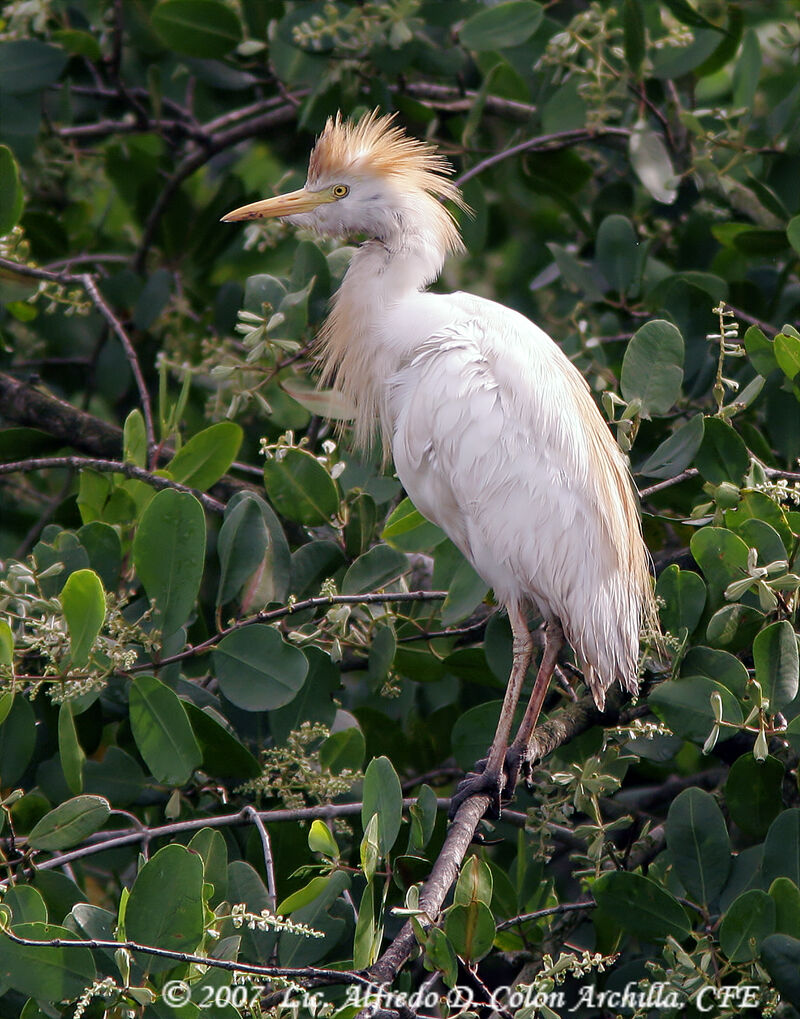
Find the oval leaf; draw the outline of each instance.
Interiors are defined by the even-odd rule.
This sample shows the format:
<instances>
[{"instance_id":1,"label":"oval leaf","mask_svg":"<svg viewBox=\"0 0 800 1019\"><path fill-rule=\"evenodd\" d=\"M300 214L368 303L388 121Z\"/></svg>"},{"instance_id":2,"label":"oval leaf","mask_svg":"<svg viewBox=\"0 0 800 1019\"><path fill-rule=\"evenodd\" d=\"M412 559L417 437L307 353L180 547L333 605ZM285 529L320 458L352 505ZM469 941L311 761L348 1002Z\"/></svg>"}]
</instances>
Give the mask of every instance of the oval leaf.
<instances>
[{"instance_id":1,"label":"oval leaf","mask_svg":"<svg viewBox=\"0 0 800 1019\"><path fill-rule=\"evenodd\" d=\"M88 662L91 650L105 619L106 609L105 595L101 581L95 572L89 569L82 569L76 571L69 576L59 596L70 636L72 664L77 667L82 667Z\"/></svg>"},{"instance_id":2,"label":"oval leaf","mask_svg":"<svg viewBox=\"0 0 800 1019\"><path fill-rule=\"evenodd\" d=\"M180 698L168 687L151 675L137 676L130 689L129 700L130 725L138 749L157 781L176 786L182 785L188 781L194 769L201 765L202 755Z\"/></svg>"},{"instance_id":3,"label":"oval leaf","mask_svg":"<svg viewBox=\"0 0 800 1019\"><path fill-rule=\"evenodd\" d=\"M603 874L592 886L593 895L601 909L626 931L650 941L660 941L671 935L681 942L689 936L690 926L684 909L672 895L653 880L630 872L619 871Z\"/></svg>"},{"instance_id":4,"label":"oval leaf","mask_svg":"<svg viewBox=\"0 0 800 1019\"><path fill-rule=\"evenodd\" d=\"M775 932L776 912L775 903L766 892L759 889L751 889L738 896L727 910L722 920L719 932L720 947L731 962L748 962L758 957L762 941Z\"/></svg>"},{"instance_id":5,"label":"oval leaf","mask_svg":"<svg viewBox=\"0 0 800 1019\"><path fill-rule=\"evenodd\" d=\"M530 0L510 0L480 11L468 18L461 28L459 35L460 42L466 48L478 51L495 50L521 45L535 32L542 18L542 6Z\"/></svg>"},{"instance_id":6,"label":"oval leaf","mask_svg":"<svg viewBox=\"0 0 800 1019\"><path fill-rule=\"evenodd\" d=\"M152 15L153 27L166 45L179 53L199 58L220 58L241 42L242 29L238 18L233 10L219 0L163 0L154 9Z\"/></svg>"},{"instance_id":7,"label":"oval leaf","mask_svg":"<svg viewBox=\"0 0 800 1019\"><path fill-rule=\"evenodd\" d=\"M173 633L185 622L193 609L201 581L205 556L206 527L203 510L197 499L191 494L166 489L159 492L151 499L142 516L133 544L133 557L136 571L149 597L154 604L154 621L165 637Z\"/></svg>"},{"instance_id":8,"label":"oval leaf","mask_svg":"<svg viewBox=\"0 0 800 1019\"><path fill-rule=\"evenodd\" d=\"M378 840L381 856L385 857L393 846L399 833L402 817L402 792L398 777L389 759L384 756L371 761L365 772L361 816L363 829L366 830L373 815L378 814Z\"/></svg>"},{"instance_id":9,"label":"oval leaf","mask_svg":"<svg viewBox=\"0 0 800 1019\"><path fill-rule=\"evenodd\" d=\"M307 451L295 448L278 450L276 455L266 460L264 466L264 478L267 494L277 510L287 518L309 526L317 526L328 522L338 512L339 496L336 484L322 465Z\"/></svg>"},{"instance_id":10,"label":"oval leaf","mask_svg":"<svg viewBox=\"0 0 800 1019\"><path fill-rule=\"evenodd\" d=\"M286 642L275 628L261 624L254 624L226 636L219 644L212 656L221 691L233 704L248 711L273 710L289 703L296 695L304 683L308 670L308 662L302 651Z\"/></svg>"},{"instance_id":11,"label":"oval leaf","mask_svg":"<svg viewBox=\"0 0 800 1019\"><path fill-rule=\"evenodd\" d=\"M645 418L666 414L680 396L683 377L684 342L680 331L671 323L664 320L653 320L640 327L631 339L624 354L621 376L621 392L626 401L639 400L641 405L640 415Z\"/></svg>"},{"instance_id":12,"label":"oval leaf","mask_svg":"<svg viewBox=\"0 0 800 1019\"><path fill-rule=\"evenodd\" d=\"M770 625L757 634L753 644L753 655L756 678L769 702L769 709L772 713L781 711L794 699L798 692L798 676L800 669L797 640L792 625L785 619Z\"/></svg>"},{"instance_id":13,"label":"oval leaf","mask_svg":"<svg viewBox=\"0 0 800 1019\"><path fill-rule=\"evenodd\" d=\"M99 829L110 815L110 806L106 798L90 795L82 795L66 801L47 813L34 827L29 836L29 842L34 848L48 850L59 850L75 845Z\"/></svg>"},{"instance_id":14,"label":"oval leaf","mask_svg":"<svg viewBox=\"0 0 800 1019\"><path fill-rule=\"evenodd\" d=\"M671 804L665 826L667 843L676 872L691 898L708 905L717 897L727 881L731 863L730 841L722 812L713 796L698 788L690 788L683 791Z\"/></svg>"},{"instance_id":15,"label":"oval leaf","mask_svg":"<svg viewBox=\"0 0 800 1019\"><path fill-rule=\"evenodd\" d=\"M222 421L207 428L192 437L181 449L165 468L176 481L200 491L205 491L217 482L229 469L239 451L243 436L242 429L232 421Z\"/></svg>"},{"instance_id":16,"label":"oval leaf","mask_svg":"<svg viewBox=\"0 0 800 1019\"><path fill-rule=\"evenodd\" d=\"M128 938L141 944L178 951L192 952L198 947L204 931L203 880L203 860L198 852L192 852L182 845L172 844L161 848L140 870L131 889L125 912L125 930ZM147 972L158 972L175 966L175 960L148 956L139 958L140 964Z\"/></svg>"}]
</instances>

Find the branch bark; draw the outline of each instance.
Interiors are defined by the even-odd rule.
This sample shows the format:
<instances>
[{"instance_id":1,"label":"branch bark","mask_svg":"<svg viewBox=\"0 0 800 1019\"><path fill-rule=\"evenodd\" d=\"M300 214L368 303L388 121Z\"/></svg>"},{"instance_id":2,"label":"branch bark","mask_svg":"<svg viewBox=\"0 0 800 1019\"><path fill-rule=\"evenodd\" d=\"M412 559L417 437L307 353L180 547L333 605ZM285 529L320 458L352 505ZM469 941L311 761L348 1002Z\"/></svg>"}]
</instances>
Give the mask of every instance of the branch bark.
<instances>
[{"instance_id":1,"label":"branch bark","mask_svg":"<svg viewBox=\"0 0 800 1019\"><path fill-rule=\"evenodd\" d=\"M419 907L426 914L428 926L435 923L449 891L457 877L460 866L468 850L481 819L489 806L490 798L482 793L466 799L459 809L449 829L442 849L420 894ZM590 697L586 697L555 714L535 729L531 744L532 760L540 760L554 750L601 720L610 723L618 718L624 694L617 688L609 697L606 711L601 715ZM417 944L410 922L405 924L388 948L367 973L378 983L389 983L396 977Z\"/></svg>"}]
</instances>

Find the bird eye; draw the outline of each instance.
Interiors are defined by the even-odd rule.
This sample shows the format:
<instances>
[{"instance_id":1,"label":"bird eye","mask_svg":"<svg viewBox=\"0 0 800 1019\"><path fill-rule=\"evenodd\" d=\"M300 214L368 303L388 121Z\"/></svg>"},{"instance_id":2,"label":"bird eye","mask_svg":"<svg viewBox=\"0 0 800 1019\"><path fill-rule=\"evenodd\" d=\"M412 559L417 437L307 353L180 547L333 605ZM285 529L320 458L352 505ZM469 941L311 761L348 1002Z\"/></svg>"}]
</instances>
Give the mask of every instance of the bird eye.
<instances>
[{"instance_id":1,"label":"bird eye","mask_svg":"<svg viewBox=\"0 0 800 1019\"><path fill-rule=\"evenodd\" d=\"M343 184L339 184L332 187L332 193L335 198L340 199L346 196L349 192L349 187Z\"/></svg>"}]
</instances>

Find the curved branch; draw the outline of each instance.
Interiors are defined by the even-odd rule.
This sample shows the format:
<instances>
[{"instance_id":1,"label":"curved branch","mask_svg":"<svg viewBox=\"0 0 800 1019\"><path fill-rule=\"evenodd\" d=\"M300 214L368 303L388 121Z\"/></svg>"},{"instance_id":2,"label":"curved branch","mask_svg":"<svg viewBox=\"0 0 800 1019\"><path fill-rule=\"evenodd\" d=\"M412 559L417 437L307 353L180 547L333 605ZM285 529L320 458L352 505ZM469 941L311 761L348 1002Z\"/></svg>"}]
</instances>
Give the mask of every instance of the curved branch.
<instances>
[{"instance_id":1,"label":"curved branch","mask_svg":"<svg viewBox=\"0 0 800 1019\"><path fill-rule=\"evenodd\" d=\"M448 892L458 875L460 865L471 843L478 825L490 803L490 797L484 794L476 794L463 802L450 826L442 849L420 893L419 906L426 916L428 926L435 923ZM556 713L534 731L530 744L532 760L539 760L602 719L608 722L616 720L625 695L617 688L608 699L606 711L601 715L590 696L586 697ZM412 926L408 921L384 953L368 972L378 983L390 983L405 963L416 944L416 939Z\"/></svg>"},{"instance_id":2,"label":"curved branch","mask_svg":"<svg viewBox=\"0 0 800 1019\"><path fill-rule=\"evenodd\" d=\"M143 671L151 671L213 650L222 639L232 633L257 623L273 622L305 610L344 604L371 604L440 601L447 597L447 591L414 591L393 593L369 593L357 595L344 595L318 596L291 603L274 610L263 611L253 616L236 622L218 632L206 640L160 661L143 663L125 670L123 674L128 675Z\"/></svg>"},{"instance_id":3,"label":"curved branch","mask_svg":"<svg viewBox=\"0 0 800 1019\"><path fill-rule=\"evenodd\" d=\"M8 259L0 258L0 267L23 276L68 286L80 286L86 291L91 301L120 341L134 377L139 394L146 431L148 450L155 448L155 436L151 403L150 398L136 353L130 338L121 323L99 291L95 278L90 273L74 274L54 272L30 266Z\"/></svg>"},{"instance_id":4,"label":"curved branch","mask_svg":"<svg viewBox=\"0 0 800 1019\"><path fill-rule=\"evenodd\" d=\"M217 500L195 489L125 462L74 456L61 456L59 457L31 458L15 462L0 464L0 475L60 468L89 469L104 473L120 473L130 478L143 481L159 490L168 488L194 495L207 511L222 514L226 506Z\"/></svg>"}]
</instances>

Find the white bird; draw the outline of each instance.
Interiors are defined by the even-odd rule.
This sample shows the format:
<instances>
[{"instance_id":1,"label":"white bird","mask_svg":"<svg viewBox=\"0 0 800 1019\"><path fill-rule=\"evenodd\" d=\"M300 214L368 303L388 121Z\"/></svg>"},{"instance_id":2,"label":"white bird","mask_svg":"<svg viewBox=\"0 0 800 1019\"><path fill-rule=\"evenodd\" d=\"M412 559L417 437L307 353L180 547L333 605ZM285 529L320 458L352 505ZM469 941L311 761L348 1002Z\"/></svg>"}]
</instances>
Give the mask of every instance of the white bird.
<instances>
[{"instance_id":1,"label":"white bird","mask_svg":"<svg viewBox=\"0 0 800 1019\"><path fill-rule=\"evenodd\" d=\"M614 681L636 693L640 626L655 621L655 606L634 489L627 462L600 413L582 376L550 337L522 315L495 302L466 293L438 294L425 290L440 274L447 254L464 250L457 224L441 200L464 206L458 189L446 176L453 168L432 146L409 136L388 117L371 112L357 122L329 119L311 154L306 183L300 190L238 208L224 217L225 222L277 217L327 236L367 235L353 256L319 339L324 381L333 382L356 408L355 438L368 445L378 422L403 486L416 507L450 537L506 608L513 633L513 664L497 730L481 773L471 773L458 789L457 802L477 792L489 792L499 812L501 794L512 792L522 766L529 768L528 747L565 636L576 653L598 709L604 708L606 691ZM509 748L514 712L532 656L533 644L526 619L531 606L546 620L545 648L526 713Z\"/></svg>"}]
</instances>

